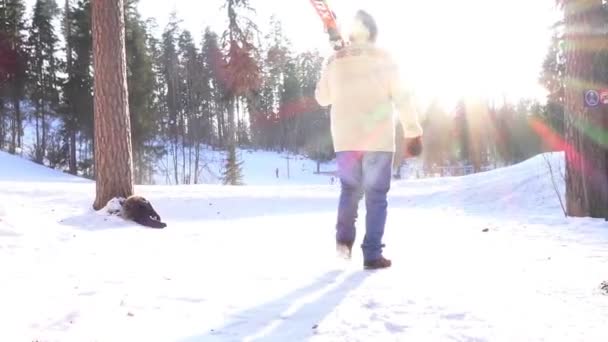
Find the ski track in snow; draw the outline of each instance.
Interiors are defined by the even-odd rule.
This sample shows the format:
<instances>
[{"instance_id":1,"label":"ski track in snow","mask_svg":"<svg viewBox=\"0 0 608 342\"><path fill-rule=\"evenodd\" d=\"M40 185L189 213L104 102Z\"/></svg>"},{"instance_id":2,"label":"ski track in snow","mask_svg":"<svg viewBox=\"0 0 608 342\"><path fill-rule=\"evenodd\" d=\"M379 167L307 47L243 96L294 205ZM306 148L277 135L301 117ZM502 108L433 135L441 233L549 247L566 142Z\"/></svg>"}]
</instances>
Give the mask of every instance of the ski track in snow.
<instances>
[{"instance_id":1,"label":"ski track in snow","mask_svg":"<svg viewBox=\"0 0 608 342\"><path fill-rule=\"evenodd\" d=\"M394 261L392 269L370 272L362 270L360 243L363 233L364 207L360 209L357 243L352 261L338 261L334 254L334 224L338 190L321 179L318 185L271 185L230 188L212 185L184 187L140 186L135 190L150 199L168 226L164 231L147 229L91 210L95 184L57 173L0 153L0 323L0 341L174 341L178 342L221 341L563 341L608 342L608 297L600 293L599 284L608 279L608 223L596 219L564 219L541 161L537 158L512 167L467 177L395 182L390 196L385 255Z\"/></svg>"}]
</instances>

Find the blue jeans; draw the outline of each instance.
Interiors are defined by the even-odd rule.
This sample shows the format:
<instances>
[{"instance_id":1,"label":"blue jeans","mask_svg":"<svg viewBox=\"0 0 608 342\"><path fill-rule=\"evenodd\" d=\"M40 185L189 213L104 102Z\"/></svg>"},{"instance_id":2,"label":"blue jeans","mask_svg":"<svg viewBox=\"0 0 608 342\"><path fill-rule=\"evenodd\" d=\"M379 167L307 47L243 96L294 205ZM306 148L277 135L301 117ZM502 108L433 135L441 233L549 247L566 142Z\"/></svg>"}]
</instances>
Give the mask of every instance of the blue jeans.
<instances>
[{"instance_id":1,"label":"blue jeans","mask_svg":"<svg viewBox=\"0 0 608 342\"><path fill-rule=\"evenodd\" d=\"M390 188L393 154L392 152L378 152L350 151L337 153L338 174L341 184L341 192L339 202L336 230L336 241L341 242L354 242L356 235L355 223L357 216L359 202L365 194L366 214L366 233L362 245L364 261L374 261L381 257L383 245L382 240L384 233L388 207L387 194Z\"/></svg>"}]
</instances>

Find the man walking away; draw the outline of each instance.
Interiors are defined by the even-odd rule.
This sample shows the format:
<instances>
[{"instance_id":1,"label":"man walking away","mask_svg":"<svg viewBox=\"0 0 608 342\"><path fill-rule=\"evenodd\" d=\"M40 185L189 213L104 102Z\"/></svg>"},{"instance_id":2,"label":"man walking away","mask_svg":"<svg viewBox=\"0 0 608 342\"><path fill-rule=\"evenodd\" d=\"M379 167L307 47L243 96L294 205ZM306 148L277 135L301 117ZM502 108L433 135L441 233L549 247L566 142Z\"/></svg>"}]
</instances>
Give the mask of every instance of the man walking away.
<instances>
[{"instance_id":1,"label":"man walking away","mask_svg":"<svg viewBox=\"0 0 608 342\"><path fill-rule=\"evenodd\" d=\"M367 214L365 220L366 232L361 246L366 270L390 267L392 263L383 256L383 238L387 214L387 194L390 188L392 165L395 148L395 122L393 107L397 109L409 150L420 152L422 129L408 91L403 88L396 65L389 54L375 46L378 30L375 20L366 11L358 11L350 31L348 46L338 51L328 60L317 86L315 96L321 106L331 106L331 131L338 164L338 174L341 186L336 228L337 249L350 258L356 235L355 225L359 203L364 194Z\"/></svg>"}]
</instances>

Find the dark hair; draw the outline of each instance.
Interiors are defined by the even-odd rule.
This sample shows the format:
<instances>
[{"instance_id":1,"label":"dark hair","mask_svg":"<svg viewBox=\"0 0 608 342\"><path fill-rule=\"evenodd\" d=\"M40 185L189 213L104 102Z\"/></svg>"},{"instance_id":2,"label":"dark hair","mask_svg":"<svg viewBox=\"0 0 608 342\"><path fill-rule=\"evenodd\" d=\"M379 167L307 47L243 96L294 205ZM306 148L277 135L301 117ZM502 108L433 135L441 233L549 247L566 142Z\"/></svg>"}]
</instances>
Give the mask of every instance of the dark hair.
<instances>
[{"instance_id":1,"label":"dark hair","mask_svg":"<svg viewBox=\"0 0 608 342\"><path fill-rule=\"evenodd\" d=\"M375 19L367 12L363 10L359 10L356 14L356 18L358 18L368 30L370 34L370 38L369 38L371 42L375 42L377 38L378 32L378 28Z\"/></svg>"}]
</instances>

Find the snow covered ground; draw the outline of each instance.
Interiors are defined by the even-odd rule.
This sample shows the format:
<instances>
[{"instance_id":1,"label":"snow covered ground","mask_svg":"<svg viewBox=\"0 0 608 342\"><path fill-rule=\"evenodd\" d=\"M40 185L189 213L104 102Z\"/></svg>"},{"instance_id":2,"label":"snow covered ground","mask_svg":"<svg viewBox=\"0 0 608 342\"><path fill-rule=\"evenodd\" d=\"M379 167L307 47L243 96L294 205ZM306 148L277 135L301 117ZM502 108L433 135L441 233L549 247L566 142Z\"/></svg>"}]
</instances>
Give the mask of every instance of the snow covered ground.
<instances>
[{"instance_id":1,"label":"snow covered ground","mask_svg":"<svg viewBox=\"0 0 608 342\"><path fill-rule=\"evenodd\" d=\"M239 159L243 164L243 181L245 185L297 185L331 184L331 176L325 173L335 171L336 167L335 162L322 163L320 167L321 174L315 174L317 169L315 162L303 156L284 153L238 149ZM216 151L206 147L202 153L201 171L202 176L198 184L222 184L221 176L224 169L226 155L225 151ZM163 164L155 174L155 184L162 185L173 184L174 170L166 167L169 163L163 160ZM181 158L178 172L181 176ZM278 169L278 178L276 172Z\"/></svg>"},{"instance_id":2,"label":"snow covered ground","mask_svg":"<svg viewBox=\"0 0 608 342\"><path fill-rule=\"evenodd\" d=\"M333 230L338 187L327 184L327 177L317 184L271 184L264 182L236 188L211 185L182 187L138 186L137 192L149 198L169 227L163 230L151 230L91 211L95 184L0 153L0 341L112 341L475 341L563 341L608 342L608 297L601 294L598 287L608 276L608 223L601 220L563 218L542 156L509 168L466 177L394 182L386 234L386 255L395 263L391 269L374 272L363 271L360 248L350 263L335 260ZM549 156L556 165L564 156L557 154ZM274 164L262 173L273 175ZM359 240L364 227L359 223Z\"/></svg>"}]
</instances>

